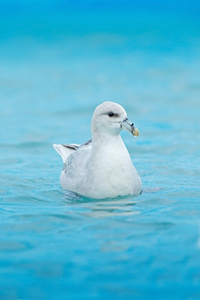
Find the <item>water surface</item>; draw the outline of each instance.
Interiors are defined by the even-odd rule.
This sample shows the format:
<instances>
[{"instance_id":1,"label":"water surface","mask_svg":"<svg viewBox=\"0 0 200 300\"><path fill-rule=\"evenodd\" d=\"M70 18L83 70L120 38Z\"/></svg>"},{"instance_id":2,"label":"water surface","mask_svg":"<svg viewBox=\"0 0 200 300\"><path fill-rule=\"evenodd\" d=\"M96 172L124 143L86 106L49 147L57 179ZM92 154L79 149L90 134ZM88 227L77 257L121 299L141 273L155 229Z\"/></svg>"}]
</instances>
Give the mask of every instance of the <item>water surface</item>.
<instances>
[{"instance_id":1,"label":"water surface","mask_svg":"<svg viewBox=\"0 0 200 300\"><path fill-rule=\"evenodd\" d=\"M200 295L200 192L199 183L200 129L199 116L200 106L199 97L200 93L199 20L193 15L173 12L130 10L94 10L22 13L8 13L1 18L0 57L1 62L0 85L0 164L1 168L0 187L1 210L0 229L0 275L1 279L0 296L3 299L146 299L198 299ZM96 105L106 100L118 102L126 108L129 117L141 131L137 140L125 131L122 136L143 182L143 192L140 196L101 200L87 199L63 191L59 183L62 161L53 148L52 143L81 143L91 138L90 123Z\"/></svg>"}]
</instances>

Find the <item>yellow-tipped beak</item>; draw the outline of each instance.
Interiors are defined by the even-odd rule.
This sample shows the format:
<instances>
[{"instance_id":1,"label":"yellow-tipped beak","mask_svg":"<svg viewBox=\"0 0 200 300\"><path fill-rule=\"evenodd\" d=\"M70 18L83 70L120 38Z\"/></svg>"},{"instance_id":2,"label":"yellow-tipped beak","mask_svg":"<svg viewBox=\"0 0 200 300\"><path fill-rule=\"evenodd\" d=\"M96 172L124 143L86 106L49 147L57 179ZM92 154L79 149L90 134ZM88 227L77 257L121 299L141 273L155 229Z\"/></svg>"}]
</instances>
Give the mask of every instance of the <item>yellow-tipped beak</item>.
<instances>
[{"instance_id":1,"label":"yellow-tipped beak","mask_svg":"<svg viewBox=\"0 0 200 300\"><path fill-rule=\"evenodd\" d=\"M134 131L133 129L132 134L136 137L140 136L139 135L139 132L138 128L134 127Z\"/></svg>"},{"instance_id":2,"label":"yellow-tipped beak","mask_svg":"<svg viewBox=\"0 0 200 300\"><path fill-rule=\"evenodd\" d=\"M120 123L120 127L125 130L132 133L136 138L139 134L139 132L138 128L135 127L134 124L129 121L128 118L123 119L125 120L118 122Z\"/></svg>"}]
</instances>

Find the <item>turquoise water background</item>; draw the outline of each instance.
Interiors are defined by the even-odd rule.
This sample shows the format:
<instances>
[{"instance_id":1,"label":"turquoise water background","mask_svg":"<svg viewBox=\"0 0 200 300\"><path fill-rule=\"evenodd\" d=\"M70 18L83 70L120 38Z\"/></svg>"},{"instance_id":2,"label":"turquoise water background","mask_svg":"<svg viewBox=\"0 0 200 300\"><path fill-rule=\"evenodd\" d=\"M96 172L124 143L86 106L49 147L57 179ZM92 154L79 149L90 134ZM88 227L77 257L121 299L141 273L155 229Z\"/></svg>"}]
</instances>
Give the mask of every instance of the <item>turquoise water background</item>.
<instances>
[{"instance_id":1,"label":"turquoise water background","mask_svg":"<svg viewBox=\"0 0 200 300\"><path fill-rule=\"evenodd\" d=\"M79 1L75 3L62 1L54 2L40 1L0 1L0 171L0 299L200 299L200 123L200 31L199 4L194 1L178 1L174 4L155 1L143 1L140 5L135 2L86 1L84 5ZM122 136L143 182L143 192L141 196L102 200L79 198L61 189L59 182L62 161L53 148L52 143L81 143L91 138L90 127L91 118L95 107L103 101L119 102L126 110L129 117L141 131L137 140L125 131Z\"/></svg>"}]
</instances>

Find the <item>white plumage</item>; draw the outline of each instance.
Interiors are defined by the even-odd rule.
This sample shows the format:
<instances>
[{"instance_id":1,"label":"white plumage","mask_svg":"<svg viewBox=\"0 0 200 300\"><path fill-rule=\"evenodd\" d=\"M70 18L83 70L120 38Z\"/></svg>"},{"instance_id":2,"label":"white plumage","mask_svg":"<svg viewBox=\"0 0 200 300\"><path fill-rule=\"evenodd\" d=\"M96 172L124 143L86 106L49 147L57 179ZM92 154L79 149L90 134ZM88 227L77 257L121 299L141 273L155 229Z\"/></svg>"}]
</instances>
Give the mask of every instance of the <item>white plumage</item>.
<instances>
[{"instance_id":1,"label":"white plumage","mask_svg":"<svg viewBox=\"0 0 200 300\"><path fill-rule=\"evenodd\" d=\"M126 112L123 107L116 103L110 102L105 102L96 108L93 115L91 127L92 135L92 140L89 141L81 145L74 144L66 145L53 145L56 150L62 157L64 164L60 179L62 188L77 193L86 197L98 199L111 198L119 196L123 196L136 194L140 194L142 187L141 180L132 162L129 154L120 136L121 129L124 129L132 133L133 135L138 136L139 132L137 128L128 120Z\"/></svg>"}]
</instances>

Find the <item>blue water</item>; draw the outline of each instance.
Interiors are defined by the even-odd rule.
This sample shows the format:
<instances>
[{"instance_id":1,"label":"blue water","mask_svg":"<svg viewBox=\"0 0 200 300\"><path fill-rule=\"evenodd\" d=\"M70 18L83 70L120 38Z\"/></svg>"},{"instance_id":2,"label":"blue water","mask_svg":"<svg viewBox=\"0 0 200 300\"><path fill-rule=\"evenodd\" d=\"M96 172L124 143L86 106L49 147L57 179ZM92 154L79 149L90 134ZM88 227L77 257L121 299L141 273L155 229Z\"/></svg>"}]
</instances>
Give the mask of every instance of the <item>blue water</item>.
<instances>
[{"instance_id":1,"label":"blue water","mask_svg":"<svg viewBox=\"0 0 200 300\"><path fill-rule=\"evenodd\" d=\"M0 43L0 202L0 299L196 299L200 298L200 124L199 120L200 104L200 23L197 12L192 5L163 8L149 7L119 6L106 8L106 4L86 7L78 9L64 5L59 8L46 10L38 5L35 9L16 5L11 11L2 0ZM59 183L62 161L53 148L52 143L81 143L91 138L90 123L95 106L106 100L118 102L126 109L129 117L141 131L137 140L125 131L122 136L143 182L143 192L141 196L102 200L79 198L62 190Z\"/></svg>"}]
</instances>

